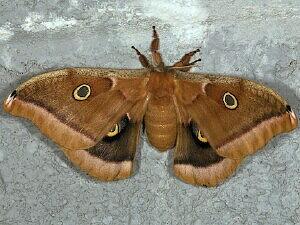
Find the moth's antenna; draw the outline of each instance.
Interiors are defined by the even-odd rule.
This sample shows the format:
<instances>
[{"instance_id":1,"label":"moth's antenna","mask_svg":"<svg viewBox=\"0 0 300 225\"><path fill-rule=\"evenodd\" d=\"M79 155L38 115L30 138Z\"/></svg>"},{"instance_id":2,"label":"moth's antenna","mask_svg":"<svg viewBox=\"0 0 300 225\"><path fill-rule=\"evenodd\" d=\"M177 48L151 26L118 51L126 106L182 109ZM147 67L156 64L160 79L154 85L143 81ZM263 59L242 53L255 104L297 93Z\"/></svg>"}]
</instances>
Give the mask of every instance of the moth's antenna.
<instances>
[{"instance_id":1,"label":"moth's antenna","mask_svg":"<svg viewBox=\"0 0 300 225\"><path fill-rule=\"evenodd\" d=\"M193 65L197 63L198 62L202 61L202 59L200 58L196 60L195 60L188 64L189 65Z\"/></svg>"},{"instance_id":2,"label":"moth's antenna","mask_svg":"<svg viewBox=\"0 0 300 225\"><path fill-rule=\"evenodd\" d=\"M191 68L196 67L198 66L194 64L198 63L197 62L201 61L200 57L199 59L193 61L187 65L183 66L171 66L167 68L170 68L178 70L185 72L188 72Z\"/></svg>"},{"instance_id":3,"label":"moth's antenna","mask_svg":"<svg viewBox=\"0 0 300 225\"><path fill-rule=\"evenodd\" d=\"M164 66L164 61L163 63L162 57L159 51L159 42L160 42L158 34L155 28L155 26L151 27L153 28L152 43L151 41L150 49L152 57L153 66L156 67L157 67L162 70L163 70Z\"/></svg>"},{"instance_id":4,"label":"moth's antenna","mask_svg":"<svg viewBox=\"0 0 300 225\"><path fill-rule=\"evenodd\" d=\"M139 60L141 64L144 68L150 68L151 66L148 60L145 55L142 54L138 49L133 46L130 47L135 50L137 55L139 56Z\"/></svg>"},{"instance_id":5,"label":"moth's antenna","mask_svg":"<svg viewBox=\"0 0 300 225\"><path fill-rule=\"evenodd\" d=\"M200 58L194 61L190 62L191 58L197 53L200 52L200 49L196 49L196 50L186 53L180 60L173 64L174 65L169 68L177 69L186 72L190 70L190 68L192 68L194 64L202 60Z\"/></svg>"}]
</instances>

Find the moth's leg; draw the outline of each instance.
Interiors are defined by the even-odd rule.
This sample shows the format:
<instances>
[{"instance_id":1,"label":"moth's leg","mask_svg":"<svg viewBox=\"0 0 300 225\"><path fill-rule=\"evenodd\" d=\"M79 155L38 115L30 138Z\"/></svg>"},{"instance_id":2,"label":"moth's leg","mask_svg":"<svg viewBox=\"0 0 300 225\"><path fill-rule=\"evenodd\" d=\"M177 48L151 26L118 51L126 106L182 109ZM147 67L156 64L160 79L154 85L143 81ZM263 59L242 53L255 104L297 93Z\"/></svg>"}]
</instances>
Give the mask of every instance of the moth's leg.
<instances>
[{"instance_id":1,"label":"moth's leg","mask_svg":"<svg viewBox=\"0 0 300 225\"><path fill-rule=\"evenodd\" d=\"M159 50L159 39L158 34L155 28L155 26L152 27L153 29L152 41L150 47L151 52L154 52Z\"/></svg>"},{"instance_id":2,"label":"moth's leg","mask_svg":"<svg viewBox=\"0 0 300 225\"><path fill-rule=\"evenodd\" d=\"M137 55L139 56L139 60L141 64L144 68L150 68L150 64L148 60L145 55L144 55L137 49L133 46L132 45L132 49L133 49L135 50Z\"/></svg>"},{"instance_id":3,"label":"moth's leg","mask_svg":"<svg viewBox=\"0 0 300 225\"><path fill-rule=\"evenodd\" d=\"M195 50L185 54L182 58L171 66L171 68L175 68L181 71L188 72L195 63L201 61L201 58L198 59L194 61L190 62L191 58L198 52L200 52L200 49L197 49Z\"/></svg>"},{"instance_id":4,"label":"moth's leg","mask_svg":"<svg viewBox=\"0 0 300 225\"><path fill-rule=\"evenodd\" d=\"M153 65L159 67L164 67L164 63L163 62L162 57L159 51L159 39L158 34L155 28L155 26L151 27L153 28L152 43L151 41L150 49L152 56Z\"/></svg>"}]
</instances>

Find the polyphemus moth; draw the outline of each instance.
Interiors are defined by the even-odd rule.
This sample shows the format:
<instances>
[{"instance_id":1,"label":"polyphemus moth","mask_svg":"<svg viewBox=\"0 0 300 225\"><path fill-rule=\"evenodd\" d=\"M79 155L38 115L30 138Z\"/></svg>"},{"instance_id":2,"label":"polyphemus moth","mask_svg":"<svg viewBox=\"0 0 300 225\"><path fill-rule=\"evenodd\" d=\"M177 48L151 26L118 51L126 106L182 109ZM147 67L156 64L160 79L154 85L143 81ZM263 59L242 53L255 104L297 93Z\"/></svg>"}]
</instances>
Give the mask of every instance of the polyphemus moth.
<instances>
[{"instance_id":1,"label":"polyphemus moth","mask_svg":"<svg viewBox=\"0 0 300 225\"><path fill-rule=\"evenodd\" d=\"M175 175L185 182L195 185L215 186L233 173L244 158L260 149L275 135L296 129L298 121L295 114L285 100L272 90L260 84L240 78L200 73L189 73L190 68L200 59L191 62L192 57L199 49L186 54L177 62L171 66L166 66L159 51L159 36L153 26L153 39L150 46L152 63L133 46L144 69L70 68L44 73L29 80L14 90L4 102L4 109L11 114L29 119L47 136L60 146L70 160L91 176L103 181L119 180L129 177L133 172L135 156L143 125L149 141L153 146L162 151L175 147L173 155L173 170Z\"/></svg>"}]
</instances>

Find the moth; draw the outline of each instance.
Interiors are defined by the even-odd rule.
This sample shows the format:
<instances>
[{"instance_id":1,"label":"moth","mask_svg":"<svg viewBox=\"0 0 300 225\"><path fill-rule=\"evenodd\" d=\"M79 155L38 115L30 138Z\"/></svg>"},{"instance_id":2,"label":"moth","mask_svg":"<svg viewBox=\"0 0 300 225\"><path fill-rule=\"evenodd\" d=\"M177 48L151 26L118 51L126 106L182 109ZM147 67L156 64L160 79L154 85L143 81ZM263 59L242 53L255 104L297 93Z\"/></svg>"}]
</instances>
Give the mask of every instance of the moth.
<instances>
[{"instance_id":1,"label":"moth","mask_svg":"<svg viewBox=\"0 0 300 225\"><path fill-rule=\"evenodd\" d=\"M149 142L161 152L173 148L173 174L190 185L216 186L231 175L246 156L252 154L263 147L273 136L296 129L298 122L297 117L285 100L272 90L255 82L235 77L202 73L192 73L188 72L198 60L190 61L199 49L186 54L177 62L170 66L166 66L159 51L159 35L153 26L153 35L150 47L152 63L139 50L132 46L136 52L143 69L68 68L45 73L32 78L15 89L4 102L4 109L11 114L29 119L48 137L58 144L71 161L91 176L103 181L125 179L133 173L135 156L141 133L145 130Z\"/></svg>"}]
</instances>

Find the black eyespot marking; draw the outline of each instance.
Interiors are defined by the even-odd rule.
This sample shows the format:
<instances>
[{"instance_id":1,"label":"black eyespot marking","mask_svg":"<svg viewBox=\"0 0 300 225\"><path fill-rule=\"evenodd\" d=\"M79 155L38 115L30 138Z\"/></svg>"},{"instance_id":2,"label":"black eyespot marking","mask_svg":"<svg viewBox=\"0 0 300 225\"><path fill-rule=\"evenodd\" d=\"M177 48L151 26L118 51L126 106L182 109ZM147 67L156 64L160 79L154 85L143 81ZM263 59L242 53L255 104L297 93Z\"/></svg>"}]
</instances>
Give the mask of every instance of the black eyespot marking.
<instances>
[{"instance_id":1,"label":"black eyespot marking","mask_svg":"<svg viewBox=\"0 0 300 225\"><path fill-rule=\"evenodd\" d=\"M102 141L110 143L111 142L118 140L125 131L127 126L129 122L129 120L127 116L124 116L120 121L120 122L114 125L114 126L102 140Z\"/></svg>"},{"instance_id":2,"label":"black eyespot marking","mask_svg":"<svg viewBox=\"0 0 300 225\"><path fill-rule=\"evenodd\" d=\"M223 101L225 105L228 109L233 109L237 108L238 104L236 97L232 94L228 92L226 92L223 96Z\"/></svg>"},{"instance_id":3,"label":"black eyespot marking","mask_svg":"<svg viewBox=\"0 0 300 225\"><path fill-rule=\"evenodd\" d=\"M89 88L86 86L82 86L82 88L81 86L77 92L77 95L80 97L84 97L88 95L89 91Z\"/></svg>"},{"instance_id":4,"label":"black eyespot marking","mask_svg":"<svg viewBox=\"0 0 300 225\"><path fill-rule=\"evenodd\" d=\"M89 97L91 93L91 89L89 85L85 84L83 84L79 86L74 90L73 95L76 100L85 100Z\"/></svg>"},{"instance_id":5,"label":"black eyespot marking","mask_svg":"<svg viewBox=\"0 0 300 225\"><path fill-rule=\"evenodd\" d=\"M226 95L225 98L225 102L228 103L226 104L230 106L234 105L235 102L234 101L233 97L229 95Z\"/></svg>"},{"instance_id":6,"label":"black eyespot marking","mask_svg":"<svg viewBox=\"0 0 300 225\"><path fill-rule=\"evenodd\" d=\"M9 96L8 98L13 99L17 96L17 93L15 89Z\"/></svg>"},{"instance_id":7,"label":"black eyespot marking","mask_svg":"<svg viewBox=\"0 0 300 225\"><path fill-rule=\"evenodd\" d=\"M292 112L292 110L289 104L288 106L287 104L286 109L287 112Z\"/></svg>"}]
</instances>

